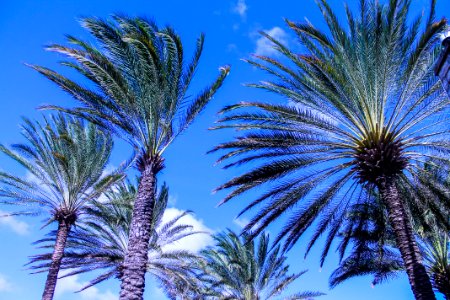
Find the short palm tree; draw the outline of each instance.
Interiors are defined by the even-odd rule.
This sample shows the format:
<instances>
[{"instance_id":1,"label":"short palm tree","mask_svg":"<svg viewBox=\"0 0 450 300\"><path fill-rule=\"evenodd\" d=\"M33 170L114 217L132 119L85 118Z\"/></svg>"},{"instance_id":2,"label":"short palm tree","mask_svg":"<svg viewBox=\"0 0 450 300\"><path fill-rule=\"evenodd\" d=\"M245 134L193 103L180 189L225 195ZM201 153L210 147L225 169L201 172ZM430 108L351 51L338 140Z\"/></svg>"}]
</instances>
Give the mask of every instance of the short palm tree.
<instances>
[{"instance_id":1,"label":"short palm tree","mask_svg":"<svg viewBox=\"0 0 450 300\"><path fill-rule=\"evenodd\" d=\"M134 207L127 254L125 259L120 299L142 299L145 286L145 277L151 226L152 209L155 196L156 177L163 167L163 153L176 137L182 133L202 110L220 87L229 71L228 67L220 68L220 74L212 83L196 96L187 94L203 49L204 35L199 36L193 59L186 63L180 38L172 28L168 27L160 29L151 21L141 18L131 18L115 16L113 21L105 21L98 19L83 19L82 24L94 36L99 48L73 37L68 38L73 47L57 45L49 46L48 50L60 53L70 60L62 63L78 72L89 82L91 88L85 87L47 68L37 66L33 67L74 97L81 105L70 110L52 106L46 108L62 110L101 125L125 140L135 149L136 166L141 174L140 183Z\"/></svg>"},{"instance_id":2,"label":"short palm tree","mask_svg":"<svg viewBox=\"0 0 450 300\"><path fill-rule=\"evenodd\" d=\"M14 213L18 215L44 215L48 218L46 225L55 222L59 225L55 234L53 252L49 257L50 261L47 279L42 299L47 300L52 299L65 249L67 238L74 226L82 215L88 213L87 206L94 201L108 188L116 181L122 177L119 173L108 175L103 174L112 150L113 143L110 135L96 126L70 117L59 115L50 117L41 123L25 119L25 124L22 128L27 144L17 144L10 147L0 146L0 150L25 168L28 174L22 178L9 173L0 172L0 198L2 203L24 206L24 210Z\"/></svg>"},{"instance_id":3,"label":"short palm tree","mask_svg":"<svg viewBox=\"0 0 450 300\"><path fill-rule=\"evenodd\" d=\"M228 112L218 127L235 128L248 130L234 141L217 146L214 150L228 150L220 160L232 160L226 167L251 163L252 169L222 185L219 189L233 189L223 203L251 189L267 186L269 190L251 202L243 211L265 204L244 230L256 235L276 219L291 212L276 241L285 240L286 248L291 248L315 220L321 219L310 245L325 231L329 232L325 248L326 253L338 231L348 206L372 191L378 191L388 211L388 217L404 262L411 286L416 299L435 299L408 216L409 204L399 196L398 185L409 186L412 175L424 171L420 162L429 157L442 161L446 160L450 149L448 123L449 99L432 71L439 52L439 36L446 28L446 20L435 21L435 1L431 1L431 9L428 15L420 15L410 22L410 0L391 0L384 4L374 0L361 0L358 14L346 8L348 29L344 28L326 0L319 0L318 4L327 25L327 31L322 31L308 22L302 23L286 22L301 42L304 53L296 54L280 42L264 33L284 60L262 56L249 60L250 64L268 72L277 79L249 85L289 98L290 104L242 103L225 108L223 112ZM447 202L432 204L438 208L449 207Z\"/></svg>"},{"instance_id":4,"label":"short palm tree","mask_svg":"<svg viewBox=\"0 0 450 300\"><path fill-rule=\"evenodd\" d=\"M422 243L420 244L424 259L424 263L431 278L433 287L442 294L443 294L446 300L450 300L450 268L449 235L437 230L432 234L424 237Z\"/></svg>"},{"instance_id":5,"label":"short palm tree","mask_svg":"<svg viewBox=\"0 0 450 300\"><path fill-rule=\"evenodd\" d=\"M395 236L389 224L386 211L379 199L368 199L368 201L352 205L348 212L348 215L340 231L341 240L338 246L341 261L339 267L331 274L330 281L330 286L333 288L347 280L359 276L373 275L372 285L374 286L384 282L404 271L403 261L395 246Z\"/></svg>"},{"instance_id":6,"label":"short palm tree","mask_svg":"<svg viewBox=\"0 0 450 300\"><path fill-rule=\"evenodd\" d=\"M97 202L89 208L89 218L72 231L68 238L66 253L62 261L61 268L69 271L63 277L90 272L101 272L98 276L89 282L82 290L86 289L99 283L112 278L123 280L124 259L126 254L128 242L128 234L132 218L133 202L137 193L135 185L129 182L122 182L105 193L107 201ZM152 221L152 226L147 266L147 271L158 281L168 294L172 292L174 282L180 282L187 288L195 283L195 277L191 267L198 257L186 250L174 250L167 247L177 243L182 243L184 238L191 235L200 233L193 230L192 226L183 224L183 218L190 212L185 212L168 221L163 221L163 217L168 201L168 189L163 186L154 203ZM50 265L51 254L47 253L34 256L30 259L31 268L39 272L46 271ZM49 237L38 241L39 244L44 244L41 248L51 248L54 243L54 231Z\"/></svg>"},{"instance_id":7,"label":"short palm tree","mask_svg":"<svg viewBox=\"0 0 450 300\"><path fill-rule=\"evenodd\" d=\"M305 271L295 274L289 274L289 267L286 263L287 258L283 255L279 246L270 251L269 235L262 234L257 245L254 241L247 241L244 237L240 237L231 231L214 236L217 245L208 248L202 251L203 267L203 273L202 280L209 283L206 294L211 295L215 299L257 300L270 299L274 299L285 291L288 286L306 272ZM286 299L310 299L314 297L322 295L322 293L314 292L302 292L286 297Z\"/></svg>"},{"instance_id":8,"label":"short palm tree","mask_svg":"<svg viewBox=\"0 0 450 300\"><path fill-rule=\"evenodd\" d=\"M330 280L331 287L334 287L353 277L369 275L374 275L373 286L382 283L396 276L405 271L404 265L400 255L395 247L395 241L392 230L385 232L381 232L382 226L373 222L375 218L379 218L369 211L363 212L360 209L359 213L354 211L354 217L358 219L357 225L342 234L343 239L340 244L343 251L350 242L354 245L349 255L341 262L339 266L332 274ZM431 231L419 233L418 241L420 249L424 259L424 264L434 289L444 295L445 299L450 299L450 262L449 241L448 234L436 228ZM374 206L367 203L367 206Z\"/></svg>"},{"instance_id":9,"label":"short palm tree","mask_svg":"<svg viewBox=\"0 0 450 300\"><path fill-rule=\"evenodd\" d=\"M386 210L379 198L370 199L363 203L353 205L350 209L341 232L341 241L338 249L343 259L349 245L353 246L350 252L333 273L330 279L330 285L333 287L355 276L374 275L373 285L379 284L405 271L404 266L395 244L395 236L389 223ZM430 277L433 288L444 295L446 299L450 299L450 269L448 229L440 228L442 224L432 211L423 211L417 208L412 211L415 232L419 243L419 248L423 256L425 268ZM448 189L450 182L448 176L448 164L441 164L438 168L436 162L429 161L425 164L426 174L420 174L415 183L415 189L401 189L402 197L412 204L418 202L414 198L421 197L427 199L434 197L443 197L448 202L447 196L443 192ZM429 189L422 189L429 184L435 185L439 183L441 188L437 194L431 194Z\"/></svg>"}]
</instances>

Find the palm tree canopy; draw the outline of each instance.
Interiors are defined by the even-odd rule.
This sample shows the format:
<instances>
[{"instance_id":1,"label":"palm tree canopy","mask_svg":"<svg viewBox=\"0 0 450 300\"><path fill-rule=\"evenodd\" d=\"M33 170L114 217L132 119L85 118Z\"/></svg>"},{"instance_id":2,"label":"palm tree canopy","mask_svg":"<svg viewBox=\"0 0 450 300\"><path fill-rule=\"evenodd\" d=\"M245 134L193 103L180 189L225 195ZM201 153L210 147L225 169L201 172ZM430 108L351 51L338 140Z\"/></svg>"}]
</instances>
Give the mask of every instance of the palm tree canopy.
<instances>
[{"instance_id":1,"label":"palm tree canopy","mask_svg":"<svg viewBox=\"0 0 450 300\"><path fill-rule=\"evenodd\" d=\"M7 147L0 145L0 151L4 153L25 168L27 173L23 178L4 172L0 172L0 193L1 203L17 205L25 208L13 214L31 215L46 214L49 218L48 223L53 221L68 218L71 224L82 214L86 213L85 209L88 203L94 201L108 188L123 176L118 172L104 175L113 145L111 135L96 126L74 118L59 114L44 118L44 122L35 122L25 119L22 128L22 133L27 143L23 144L17 144Z\"/></svg>"},{"instance_id":2,"label":"palm tree canopy","mask_svg":"<svg viewBox=\"0 0 450 300\"><path fill-rule=\"evenodd\" d=\"M257 244L253 241L247 241L245 237L241 238L232 231L215 235L216 246L208 248L202 251L203 265L203 280L210 283L208 292L219 299L237 299L241 300L266 299L274 299L282 294L285 289L293 282L306 272L305 271L295 274L289 274L289 267L286 263L286 258L280 250L279 246L270 251L269 236L265 234L262 234ZM300 292L285 299L310 299L314 297L322 295L322 293L314 292Z\"/></svg>"},{"instance_id":3,"label":"palm tree canopy","mask_svg":"<svg viewBox=\"0 0 450 300\"><path fill-rule=\"evenodd\" d=\"M347 209L353 204L362 202L387 179L403 186L411 186L411 176L424 171L422 162L429 157L445 162L449 153L448 105L450 101L433 72L434 64L438 56L439 35L446 27L446 20L435 21L435 0L428 15L420 15L411 21L410 10L411 0L391 0L384 4L377 1L361 1L358 15L346 7L347 27L341 24L326 0L319 0L318 4L327 25L327 31L322 31L307 21L303 23L286 22L301 42L303 53L297 54L269 35L261 33L272 42L283 60L264 56L256 56L247 62L271 74L276 79L248 85L289 98L289 104L241 103L227 107L221 112L226 113L216 128L237 128L245 131L236 140L219 145L212 151L227 150L218 161L228 161L224 168L252 163L252 169L222 185L219 189L232 189L225 202L251 189L265 187L267 191L252 201L241 213L257 207L261 208L244 230L255 236L280 217L286 217L287 221L274 242L285 240L285 249L290 249L316 219L318 226L308 246L308 252L318 238L328 230L323 255L326 255L343 222ZM433 200L413 204L423 209L432 207L435 213L445 217L449 201ZM439 189L439 184L433 184L432 188ZM424 190L432 189L423 185Z\"/></svg>"},{"instance_id":4,"label":"palm tree canopy","mask_svg":"<svg viewBox=\"0 0 450 300\"><path fill-rule=\"evenodd\" d=\"M229 71L228 67L220 68L220 74L212 83L196 96L188 96L189 86L194 76L203 49L204 35L198 38L193 58L186 63L180 38L171 27L160 28L153 22L144 18L132 18L121 16L115 16L112 21L90 18L83 19L82 24L93 36L98 47L72 36L68 36L68 42L75 46L50 45L47 49L64 55L68 60L61 63L74 69L87 79L92 89L85 87L50 69L38 66L31 66L47 77L80 102L81 106L73 109L66 109L50 105L44 107L66 111L84 118L109 129L128 141L136 151L139 167L152 157L159 156L173 140L178 135L183 132L203 109L222 84Z\"/></svg>"},{"instance_id":5,"label":"palm tree canopy","mask_svg":"<svg viewBox=\"0 0 450 300\"><path fill-rule=\"evenodd\" d=\"M133 204L137 191L136 185L126 181L116 185L106 192L106 200L95 204L89 207L89 217L81 221L69 236L65 255L63 259L61 268L69 271L63 277L94 271L100 271L99 275L89 282L82 290L114 277L121 279L122 275L121 271L128 244L128 234L131 221ZM182 213L170 220L164 221L163 215L168 203L168 188L164 185L158 195L154 205L152 220L152 231L147 269L169 294L173 288L173 282L181 280L186 287L195 283L192 271L190 267L197 257L192 253L186 250L177 250L169 246L182 242L184 237L201 233L193 230L191 225L183 224L183 219L189 212ZM41 272L45 272L49 265L52 253L44 253L30 258L31 269ZM51 232L49 237L36 242L46 249L53 248L55 232Z\"/></svg>"}]
</instances>

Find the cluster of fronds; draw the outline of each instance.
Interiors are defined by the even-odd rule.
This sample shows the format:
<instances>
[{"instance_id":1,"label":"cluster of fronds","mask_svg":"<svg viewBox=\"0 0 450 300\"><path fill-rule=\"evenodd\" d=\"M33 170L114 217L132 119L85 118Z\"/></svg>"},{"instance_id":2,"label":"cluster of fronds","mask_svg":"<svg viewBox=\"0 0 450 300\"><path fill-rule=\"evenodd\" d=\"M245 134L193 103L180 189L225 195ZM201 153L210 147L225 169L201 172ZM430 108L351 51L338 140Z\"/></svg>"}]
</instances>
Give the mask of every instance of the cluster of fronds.
<instances>
[{"instance_id":1,"label":"cluster of fronds","mask_svg":"<svg viewBox=\"0 0 450 300\"><path fill-rule=\"evenodd\" d=\"M101 273L88 283L83 290L106 280L113 278L121 279L122 275L121 271L128 244L128 235L132 214L133 202L137 192L136 186L128 182L122 182L105 193L106 199L89 207L86 216L76 228L70 233L61 267L62 270L68 270L63 277L96 271ZM183 219L189 212L182 213L170 220L162 220L168 201L168 190L164 185L157 198L153 209L152 230L147 270L163 286L168 293L175 288L173 282L182 282L184 286L192 286L194 278L192 266L198 256L186 250L176 250L177 247L169 247L177 244L190 235L202 233L193 230L192 226L183 224ZM30 262L32 269L38 272L46 272L51 262L52 253L45 253L31 257ZM51 232L48 237L36 242L38 244L43 244L40 248L53 249L56 232Z\"/></svg>"}]
</instances>

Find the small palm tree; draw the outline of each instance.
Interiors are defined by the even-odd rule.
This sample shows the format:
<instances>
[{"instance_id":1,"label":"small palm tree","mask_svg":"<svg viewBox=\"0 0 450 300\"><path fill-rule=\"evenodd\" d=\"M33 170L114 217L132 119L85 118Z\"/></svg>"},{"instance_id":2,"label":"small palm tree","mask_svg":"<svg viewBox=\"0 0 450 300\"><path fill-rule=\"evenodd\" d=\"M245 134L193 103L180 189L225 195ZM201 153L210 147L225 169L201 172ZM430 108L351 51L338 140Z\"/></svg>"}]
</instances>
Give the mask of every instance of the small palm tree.
<instances>
[{"instance_id":1,"label":"small palm tree","mask_svg":"<svg viewBox=\"0 0 450 300\"><path fill-rule=\"evenodd\" d=\"M234 141L217 146L215 150L228 150L219 161L235 159L225 167L252 163L252 169L222 185L219 189L233 189L223 203L251 189L260 189L264 184L269 190L251 202L243 211L265 204L244 230L255 236L280 216L291 213L275 242L284 239L287 250L291 248L314 221L320 219L317 231L313 236L310 246L325 232L329 232L325 246L325 255L338 232L348 206L376 190L388 211L389 221L395 234L396 243L402 255L415 299L435 299L430 281L426 272L408 215L409 203L400 197L397 185L410 186L413 175L424 172L422 162L429 157L446 162L450 148L448 124L449 99L433 72L439 49L439 36L446 28L446 20L435 21L435 1L431 1L431 10L427 17L420 15L410 23L410 0L391 0L384 4L374 0L361 0L358 15L346 8L348 30L344 28L326 0L319 0L318 4L327 25L327 31L322 31L308 22L302 23L287 22L300 41L305 52L298 55L280 42L264 33L287 63L277 58L258 56L247 62L275 76L275 81L265 81L251 86L281 95L289 99L290 104L242 103L225 108L223 112L228 112L219 128L236 128L246 131ZM422 208L431 206L437 210L449 207L442 201L431 204L424 202Z\"/></svg>"},{"instance_id":2,"label":"small palm tree","mask_svg":"<svg viewBox=\"0 0 450 300\"><path fill-rule=\"evenodd\" d=\"M424 258L424 262L431 279L433 287L442 294L443 294L446 300L450 300L450 263L449 240L448 232L447 234L437 230L434 233L423 238L423 242L421 244L421 248Z\"/></svg>"},{"instance_id":3,"label":"small palm tree","mask_svg":"<svg viewBox=\"0 0 450 300\"><path fill-rule=\"evenodd\" d=\"M91 272L101 272L98 276L89 282L82 290L86 289L111 278L123 279L124 261L127 251L129 231L132 217L133 203L137 193L135 185L129 182L122 182L105 193L107 201L97 202L89 208L89 218L72 231L68 238L66 253L62 262L61 268L69 270L64 277ZM147 270L160 284L169 295L174 288L174 283L177 282L193 289L196 279L191 267L198 257L186 250L172 250L168 247L178 243L182 243L184 238L191 235L200 233L193 230L192 226L183 224L183 218L190 212L185 212L168 221L163 221L163 215L166 209L168 201L168 189L163 186L154 203L152 221L152 226L147 266ZM50 265L51 254L47 253L34 256L30 259L31 268L40 272L46 271ZM51 248L54 243L54 232L47 238L37 241L44 248Z\"/></svg>"},{"instance_id":4,"label":"small palm tree","mask_svg":"<svg viewBox=\"0 0 450 300\"><path fill-rule=\"evenodd\" d=\"M341 239L338 248L341 260L338 268L331 274L330 281L330 286L333 288L351 278L359 276L373 275L372 285L374 286L382 283L404 272L404 268L403 261L395 246L395 236L389 224L385 208L379 198L373 199L372 198L365 202L352 205L349 211L340 233ZM349 246L351 246L351 250L347 253Z\"/></svg>"},{"instance_id":5,"label":"small palm tree","mask_svg":"<svg viewBox=\"0 0 450 300\"><path fill-rule=\"evenodd\" d=\"M353 246L349 255L341 262L339 267L334 271L330 279L330 285L334 287L350 278L357 276L374 275L373 285L381 283L405 271L403 262L395 244L395 236L389 223L385 207L378 196L351 207L340 235L342 238L338 248L343 259L349 245ZM446 299L450 299L450 259L448 235L447 230L436 217L444 217L429 211L425 211L415 208L411 212L419 247L424 259L424 265L430 277L433 288L444 295ZM437 197L447 197L442 193L450 187L449 175L449 165L441 163L439 168L437 162L428 161L423 168L428 172L419 175L414 182L416 187L412 190L404 188L400 190L403 198L408 200L411 204L418 203ZM428 185L436 185L438 182L441 188L436 195L431 193L430 189L421 188ZM423 198L417 202L418 198Z\"/></svg>"},{"instance_id":6,"label":"small palm tree","mask_svg":"<svg viewBox=\"0 0 450 300\"><path fill-rule=\"evenodd\" d=\"M89 18L82 21L82 25L94 36L99 48L70 36L69 41L74 47L55 45L48 47L48 50L57 52L68 58L63 64L79 72L92 85L89 89L47 68L37 66L33 67L74 97L82 106L71 109L50 106L46 108L62 110L74 115L84 118L109 130L130 143L135 150L136 167L141 174L140 184L134 206L127 254L125 259L120 299L142 299L145 286L145 277L149 242L151 235L151 221L157 175L163 168L163 153L179 134L184 132L221 86L229 71L228 67L220 68L220 74L213 83L196 96L191 96L187 94L202 52L204 39L203 34L198 38L194 56L190 62L185 62L181 39L171 27L159 28L151 21L141 18L131 18L115 16L112 22Z\"/></svg>"},{"instance_id":7,"label":"small palm tree","mask_svg":"<svg viewBox=\"0 0 450 300\"><path fill-rule=\"evenodd\" d=\"M306 272L305 271L295 274L289 274L289 268L286 264L287 257L283 256L279 246L270 251L269 236L265 234L262 234L257 245L252 241L248 241L244 238L239 238L232 230L225 233L219 234L214 237L216 244L214 247L210 247L202 251L203 265L203 275L202 280L209 283L206 294L210 295L215 299L257 300L270 299L274 299L278 296L293 282ZM301 292L288 297L285 299L310 299L314 297L322 295L322 293L314 292Z\"/></svg>"},{"instance_id":8,"label":"small palm tree","mask_svg":"<svg viewBox=\"0 0 450 300\"><path fill-rule=\"evenodd\" d=\"M332 274L330 280L331 287L334 287L353 277L369 275L373 275L374 277L372 284L375 285L382 283L396 276L405 271L404 265L400 254L395 246L395 237L391 229L386 229L380 216L379 208L376 204L370 203L366 203L364 208L361 206L352 208L352 217L350 228L344 227L340 248L341 255L343 256L349 244L353 244L351 251ZM444 295L445 299L450 299L450 262L449 241L448 234L435 227L430 231L416 230L418 237L419 247L424 259L424 264L434 289Z\"/></svg>"},{"instance_id":9,"label":"small palm tree","mask_svg":"<svg viewBox=\"0 0 450 300\"><path fill-rule=\"evenodd\" d=\"M58 114L58 116L52 116L41 123L34 123L26 119L23 128L23 135L28 143L14 145L10 148L0 145L0 151L4 153L16 161L27 170L28 175L23 178L4 172L0 172L0 198L2 203L24 206L24 210L16 212L17 215L44 215L48 218L46 225L57 221L58 227L53 238L53 252L49 257L48 275L42 299L47 300L52 299L65 249L67 238L74 226L82 215L88 213L87 206L94 201L108 188L123 175L118 174L104 175L104 171L109 159L113 145L110 135L94 125Z\"/></svg>"}]
</instances>

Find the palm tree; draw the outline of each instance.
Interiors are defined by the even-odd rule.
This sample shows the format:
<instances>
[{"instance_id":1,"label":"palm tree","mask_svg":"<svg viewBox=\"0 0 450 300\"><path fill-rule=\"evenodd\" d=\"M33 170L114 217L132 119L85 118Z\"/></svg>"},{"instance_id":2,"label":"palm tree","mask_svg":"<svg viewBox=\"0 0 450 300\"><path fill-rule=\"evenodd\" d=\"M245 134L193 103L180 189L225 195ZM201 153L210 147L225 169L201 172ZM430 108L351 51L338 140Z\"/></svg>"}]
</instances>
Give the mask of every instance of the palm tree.
<instances>
[{"instance_id":1,"label":"palm tree","mask_svg":"<svg viewBox=\"0 0 450 300\"><path fill-rule=\"evenodd\" d=\"M295 274L289 274L289 267L286 263L287 258L283 255L279 246L270 251L269 236L265 234L262 234L257 245L252 241L247 241L245 237L241 238L232 231L215 235L216 246L207 248L202 253L202 257L204 261L202 265L203 273L202 281L209 282L209 288L205 294L210 294L215 299L257 300L270 299L274 299L278 296L293 282L306 272L305 271ZM322 293L314 292L300 292L285 299L310 299L314 297L322 295Z\"/></svg>"},{"instance_id":2,"label":"palm tree","mask_svg":"<svg viewBox=\"0 0 450 300\"><path fill-rule=\"evenodd\" d=\"M334 287L348 279L357 276L374 275L373 285L381 283L405 271L403 262L395 244L395 236L388 222L386 209L378 196L363 203L353 205L350 209L340 234L342 238L338 248L342 259L346 252L349 245L353 245L350 254L341 262L339 267L334 271L330 279L330 285ZM444 201L448 201L448 196L443 191L448 190L450 183L448 175L449 165L441 163L438 168L438 163L430 160L425 163L424 167L427 172L418 176L414 182L416 187L412 190L403 187L400 191L403 199L408 199L414 209L411 212L415 233L418 238L419 248L423 256L425 268L430 277L433 288L444 295L446 299L450 299L450 267L448 231L436 218L440 214L434 214L430 211L424 211L414 207L414 203L425 201L433 197L442 197ZM442 187L437 194L432 194L429 188L422 191L424 186L438 184ZM416 197L421 197L423 201L415 201Z\"/></svg>"},{"instance_id":3,"label":"palm tree","mask_svg":"<svg viewBox=\"0 0 450 300\"><path fill-rule=\"evenodd\" d=\"M412 290L417 299L435 299L414 235L408 214L409 204L399 197L398 185L409 186L412 175L423 171L420 162L431 156L440 161L446 161L450 146L447 127L449 98L432 72L438 55L439 35L446 27L446 20L435 21L435 1L431 1L431 9L427 17L420 15L412 21L409 15L411 0L391 0L384 4L374 0L369 1L361 0L358 15L346 8L348 30L343 27L326 0L319 0L318 4L327 25L327 31L320 30L309 22L301 23L286 21L301 43L305 53L296 54L280 42L264 33L283 59L255 55L248 63L272 74L277 79L249 85L287 97L290 104L241 103L227 107L222 112L228 112L218 127L246 129L236 140L216 146L215 150L228 150L218 161L233 160L226 167L251 163L253 169L229 181L217 189L234 189L222 202L223 203L249 190L266 186L269 190L246 206L243 213L260 204L265 204L244 230L255 236L280 216L291 213L285 227L281 231L275 242L285 239L285 249L290 249L314 221L320 219L316 233L312 237L310 247L325 231L329 231L324 250L325 256L338 231L346 210L350 204L367 195L368 190L378 191L388 211L388 216L407 271ZM424 208L431 204L437 210L449 207L447 202L432 204L422 203Z\"/></svg>"},{"instance_id":4,"label":"palm tree","mask_svg":"<svg viewBox=\"0 0 450 300\"><path fill-rule=\"evenodd\" d=\"M48 218L45 226L57 221L58 227L55 234L53 252L49 257L48 274L42 299L47 300L52 299L65 249L67 238L80 216L87 213L87 205L98 198L102 192L123 176L118 173L104 175L105 168L108 162L113 146L113 142L110 135L94 125L61 115L46 118L42 124L25 119L22 133L28 144L15 144L10 147L0 146L0 150L25 168L28 174L22 178L6 172L0 172L0 198L1 203L23 206L24 209L13 214L22 215L44 215Z\"/></svg>"},{"instance_id":5,"label":"palm tree","mask_svg":"<svg viewBox=\"0 0 450 300\"><path fill-rule=\"evenodd\" d=\"M330 286L333 288L351 278L359 276L373 275L372 285L374 286L384 282L404 272L404 268L403 261L395 246L395 236L389 224L386 209L378 197L364 202L352 205L349 211L340 233L341 240L338 246L338 250L340 255L340 266L330 275ZM346 253L351 245L349 254Z\"/></svg>"},{"instance_id":6,"label":"palm tree","mask_svg":"<svg viewBox=\"0 0 450 300\"><path fill-rule=\"evenodd\" d=\"M446 300L450 300L450 263L449 240L448 232L447 234L437 230L433 234L423 237L422 243L420 244L424 259L424 263L430 276L433 287L442 294L443 294Z\"/></svg>"},{"instance_id":7,"label":"palm tree","mask_svg":"<svg viewBox=\"0 0 450 300\"><path fill-rule=\"evenodd\" d=\"M330 286L334 287L353 277L369 275L374 275L373 285L380 284L405 271L404 265L401 256L395 246L395 237L391 229L384 230L383 218L380 218L379 205L371 203L367 203L363 206L352 208L351 217L353 225L344 226L340 248L342 257L349 243L354 243L349 255L341 262L339 266L332 274L330 280ZM448 233L435 227L430 230L416 229L420 249L424 259L424 265L430 277L433 288L444 295L445 299L450 299L450 258Z\"/></svg>"},{"instance_id":8,"label":"palm tree","mask_svg":"<svg viewBox=\"0 0 450 300\"><path fill-rule=\"evenodd\" d=\"M89 218L79 225L71 233L68 238L67 249L61 265L62 269L69 270L64 277L91 272L100 272L98 276L89 282L82 290L86 289L111 278L123 279L123 266L128 244L128 235L132 218L133 202L136 197L137 189L135 185L129 182L122 182L105 193L107 201L97 202L89 208ZM183 218L190 212L185 212L168 221L163 221L163 215L166 209L168 201L168 189L163 186L154 203L152 221L152 225L147 266L147 270L160 284L169 295L173 291L173 282L181 282L185 287L193 286L196 280L191 267L198 257L186 250L175 250L169 246L183 242L184 237L200 233L193 230L192 226L183 224ZM51 254L46 253L34 256L30 260L31 268L40 272L46 271L50 265ZM51 248L54 243L54 232L47 238L35 242L43 245L42 248Z\"/></svg>"},{"instance_id":9,"label":"palm tree","mask_svg":"<svg viewBox=\"0 0 450 300\"><path fill-rule=\"evenodd\" d=\"M45 108L61 110L86 119L109 130L125 140L135 149L136 166L141 175L137 196L135 200L127 253L125 259L120 299L142 299L145 286L145 277L149 242L151 235L151 223L152 209L155 196L156 176L164 166L163 153L179 134L184 132L221 86L229 71L228 67L220 68L220 74L211 85L194 97L187 94L192 79L195 73L203 49L204 35L198 38L194 56L190 62L185 63L181 39L171 27L160 29L151 21L141 18L131 18L116 16L113 21L88 18L83 20L82 24L94 37L100 47L96 48L89 43L70 36L69 41L74 47L52 45L46 49L65 55L69 60L62 64L76 70L88 80L92 88L87 88L52 70L37 66L32 66L75 98L82 106L69 109L53 106Z\"/></svg>"}]
</instances>

